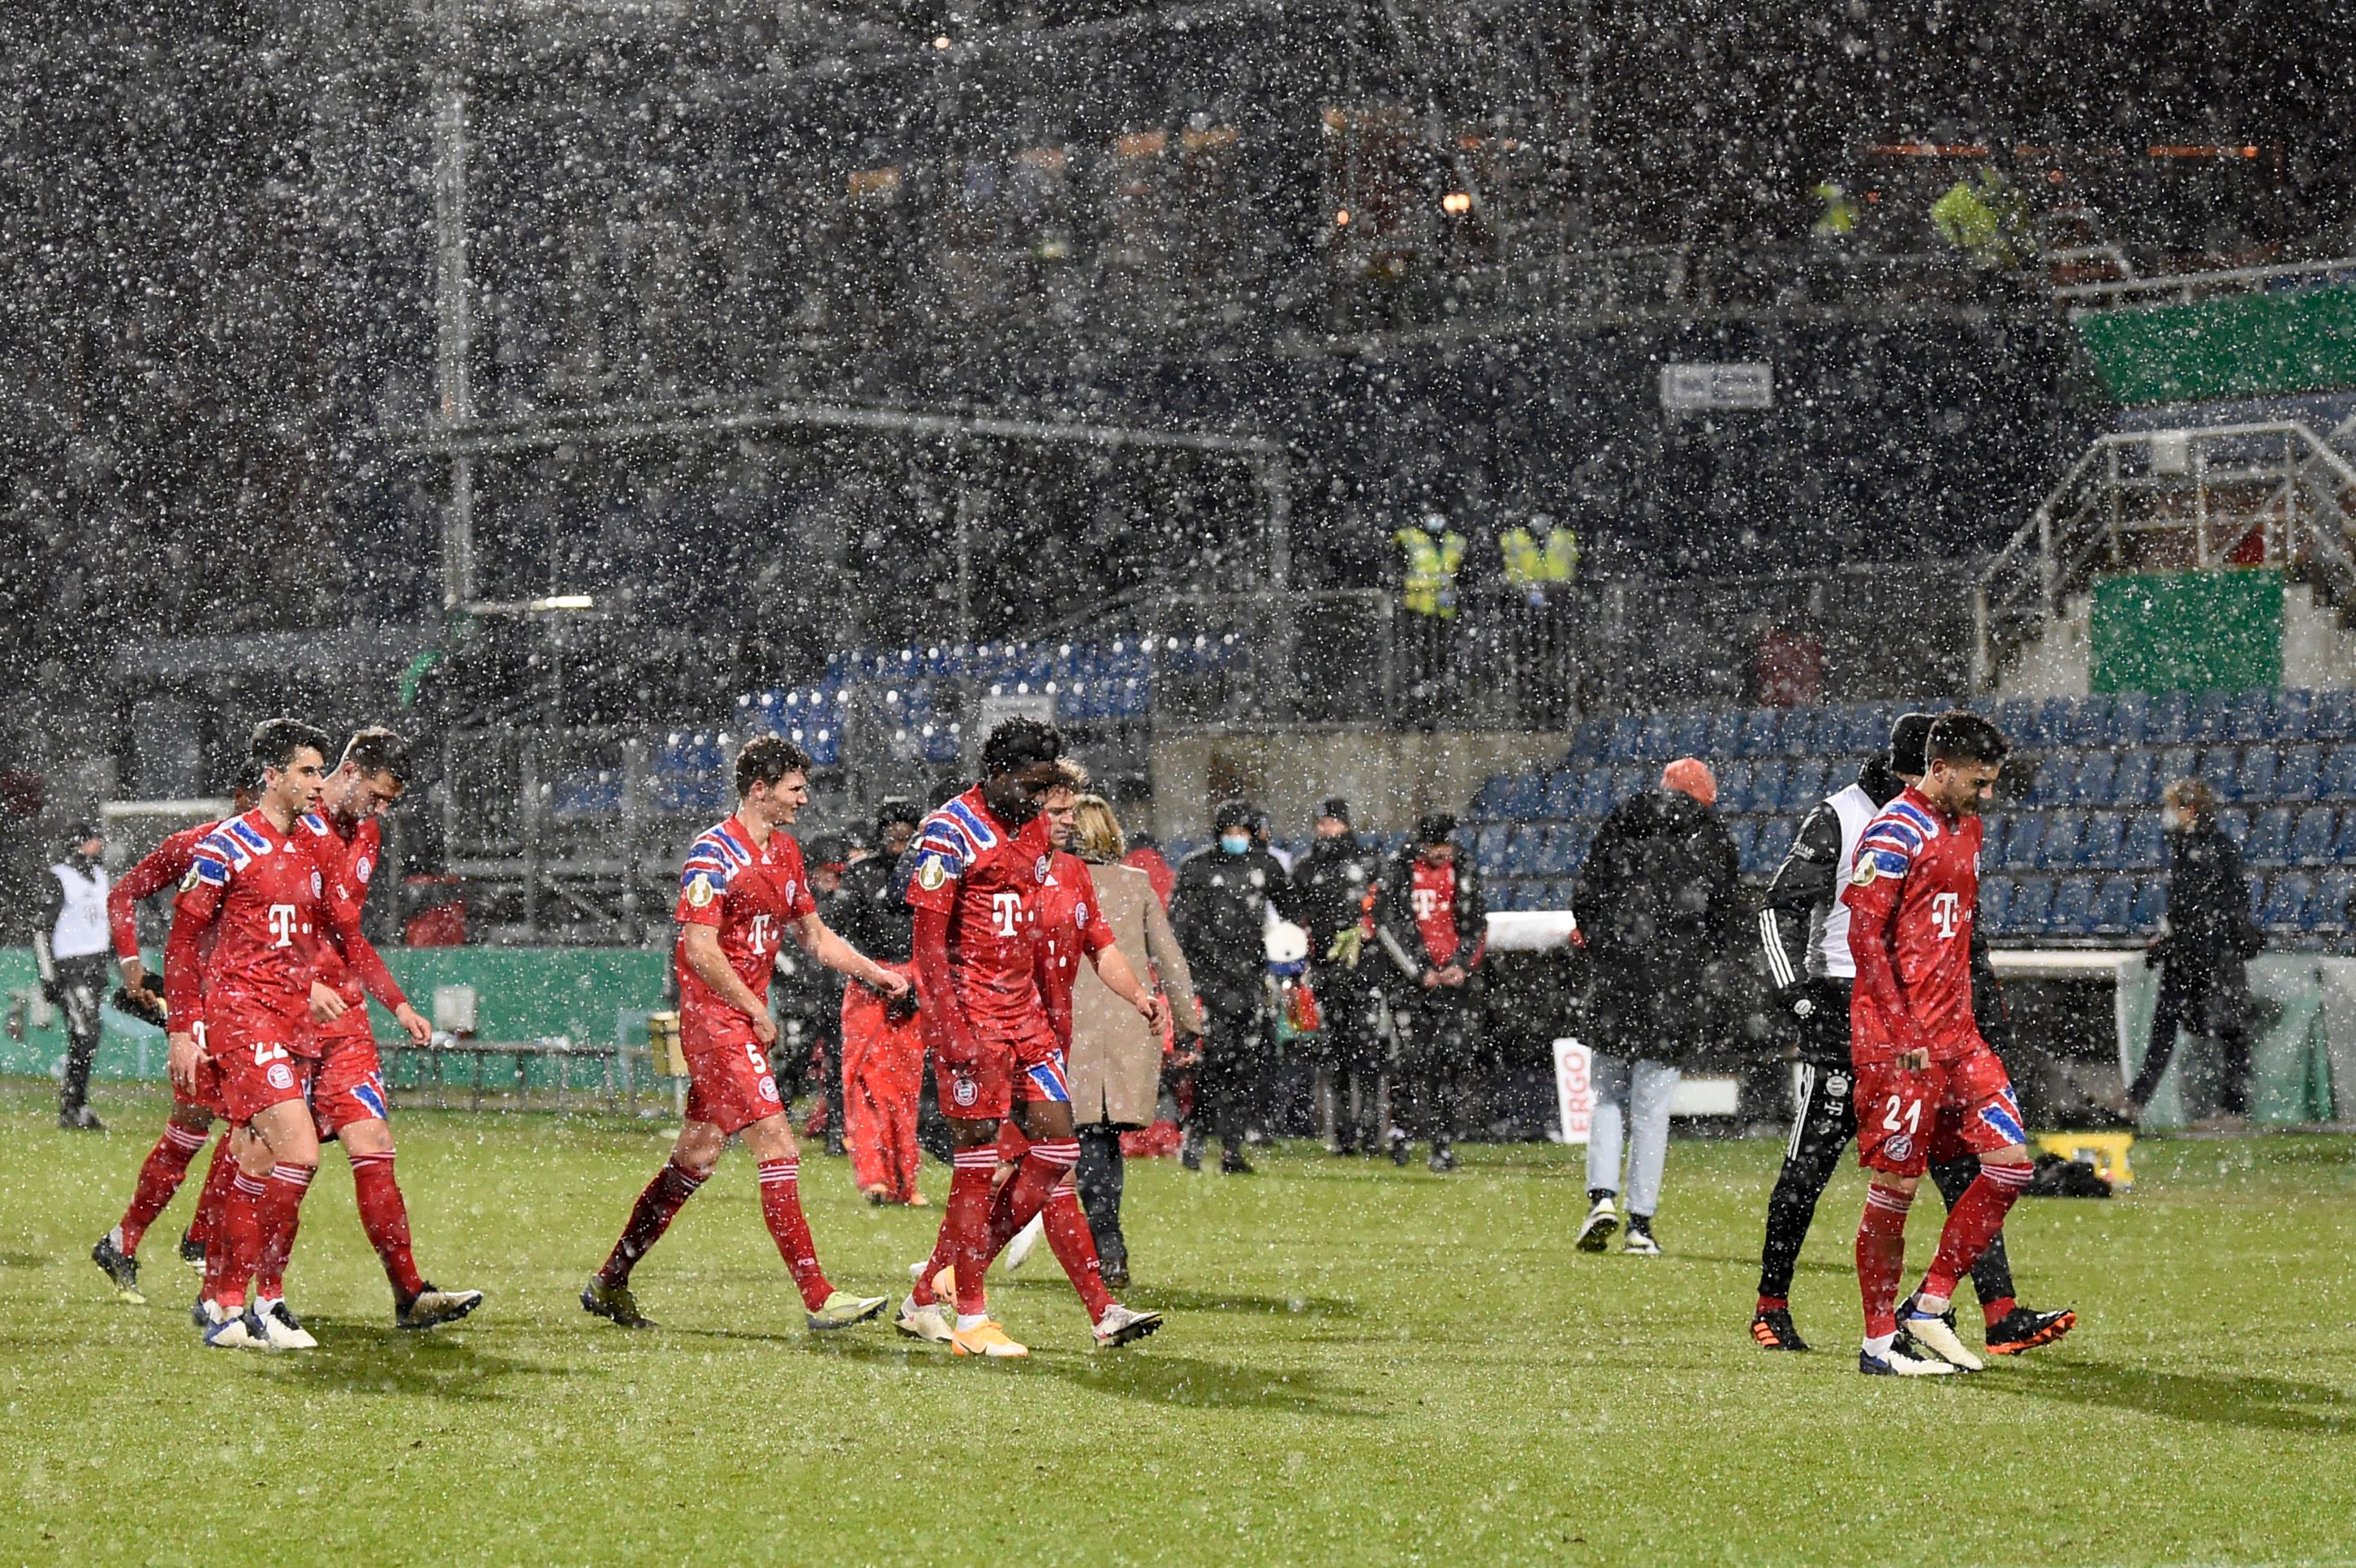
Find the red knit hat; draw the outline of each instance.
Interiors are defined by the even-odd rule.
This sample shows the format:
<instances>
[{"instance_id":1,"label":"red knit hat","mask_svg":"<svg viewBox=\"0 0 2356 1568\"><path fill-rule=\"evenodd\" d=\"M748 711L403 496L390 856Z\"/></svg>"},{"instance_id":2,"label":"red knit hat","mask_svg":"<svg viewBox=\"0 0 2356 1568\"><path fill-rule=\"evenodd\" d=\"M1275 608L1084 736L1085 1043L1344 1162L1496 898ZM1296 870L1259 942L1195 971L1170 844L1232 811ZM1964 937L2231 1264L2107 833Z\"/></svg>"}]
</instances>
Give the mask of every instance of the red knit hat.
<instances>
[{"instance_id":1,"label":"red knit hat","mask_svg":"<svg viewBox=\"0 0 2356 1568\"><path fill-rule=\"evenodd\" d=\"M1682 757L1667 765L1661 777L1661 788L1687 794L1706 807L1713 806L1717 796L1717 785L1710 768L1699 759Z\"/></svg>"}]
</instances>

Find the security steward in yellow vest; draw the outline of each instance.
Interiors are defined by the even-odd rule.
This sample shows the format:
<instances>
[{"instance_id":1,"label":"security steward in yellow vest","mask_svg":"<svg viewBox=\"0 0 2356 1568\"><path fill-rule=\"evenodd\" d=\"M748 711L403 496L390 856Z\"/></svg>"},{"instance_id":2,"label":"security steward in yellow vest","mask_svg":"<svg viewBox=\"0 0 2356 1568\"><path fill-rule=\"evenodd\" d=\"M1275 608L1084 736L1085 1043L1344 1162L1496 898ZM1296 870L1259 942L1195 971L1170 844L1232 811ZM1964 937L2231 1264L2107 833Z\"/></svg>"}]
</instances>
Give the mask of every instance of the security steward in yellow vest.
<instances>
[{"instance_id":1,"label":"security steward in yellow vest","mask_svg":"<svg viewBox=\"0 0 2356 1568\"><path fill-rule=\"evenodd\" d=\"M1409 613L1444 620L1453 619L1457 613L1456 578L1462 564L1466 546L1464 537L1436 516L1427 521L1441 526L1437 537L1424 525L1410 525L1398 530L1394 537L1404 553L1403 602Z\"/></svg>"},{"instance_id":2,"label":"security steward in yellow vest","mask_svg":"<svg viewBox=\"0 0 2356 1568\"><path fill-rule=\"evenodd\" d=\"M1510 592L1533 606L1542 606L1550 591L1569 582L1575 573L1580 553L1575 532L1554 522L1552 519L1541 516L1530 520L1537 528L1520 522L1499 536L1505 580Z\"/></svg>"}]
</instances>

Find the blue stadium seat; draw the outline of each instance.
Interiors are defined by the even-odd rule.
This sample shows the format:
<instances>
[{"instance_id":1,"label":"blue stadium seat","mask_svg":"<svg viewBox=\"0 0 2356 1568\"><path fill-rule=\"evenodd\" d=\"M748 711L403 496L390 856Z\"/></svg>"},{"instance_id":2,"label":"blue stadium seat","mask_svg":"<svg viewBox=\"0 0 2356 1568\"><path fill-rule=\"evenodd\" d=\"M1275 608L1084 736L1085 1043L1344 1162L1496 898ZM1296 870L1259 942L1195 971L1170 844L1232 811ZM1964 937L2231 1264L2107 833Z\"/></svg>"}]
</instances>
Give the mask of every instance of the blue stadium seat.
<instances>
[{"instance_id":1,"label":"blue stadium seat","mask_svg":"<svg viewBox=\"0 0 2356 1568\"><path fill-rule=\"evenodd\" d=\"M1671 757L1684 756L1708 757L1708 741L1712 715L1706 710L1689 710L1674 715L1669 736L1669 747L1665 755Z\"/></svg>"},{"instance_id":2,"label":"blue stadium seat","mask_svg":"<svg viewBox=\"0 0 2356 1568\"><path fill-rule=\"evenodd\" d=\"M2287 807L2272 807L2259 811L2252 822L2247 837L2243 845L2244 858L2247 864L2268 866L2280 865L2287 859L2292 814Z\"/></svg>"},{"instance_id":3,"label":"blue stadium seat","mask_svg":"<svg viewBox=\"0 0 2356 1568\"><path fill-rule=\"evenodd\" d=\"M2201 756L2197 775L2214 790L2221 800L2239 800L2238 785L2241 759L2238 749L2229 745L2209 747Z\"/></svg>"},{"instance_id":4,"label":"blue stadium seat","mask_svg":"<svg viewBox=\"0 0 2356 1568\"><path fill-rule=\"evenodd\" d=\"M1543 876L1552 876L1559 874L1566 868L1560 864L1559 850L1569 847L1568 841L1561 839L1561 828L1555 826L1542 826L1526 830L1536 834L1535 850L1531 863L1534 873Z\"/></svg>"},{"instance_id":5,"label":"blue stadium seat","mask_svg":"<svg viewBox=\"0 0 2356 1568\"><path fill-rule=\"evenodd\" d=\"M2276 874L2268 884L2257 918L2260 925L2271 933L2296 935L2306 927L2308 908L2315 892L2315 880L2305 873L2288 872Z\"/></svg>"},{"instance_id":6,"label":"blue stadium seat","mask_svg":"<svg viewBox=\"0 0 2356 1568\"><path fill-rule=\"evenodd\" d=\"M2054 747L2074 745L2075 699L2064 696L2049 699L2039 709L2039 728L2046 746Z\"/></svg>"},{"instance_id":7,"label":"blue stadium seat","mask_svg":"<svg viewBox=\"0 0 2356 1568\"><path fill-rule=\"evenodd\" d=\"M1622 714L1615 719L1606 750L1607 759L1616 764L1623 764L1635 760L1639 751L1646 716L1638 714Z\"/></svg>"},{"instance_id":8,"label":"blue stadium seat","mask_svg":"<svg viewBox=\"0 0 2356 1568\"><path fill-rule=\"evenodd\" d=\"M1582 870L1594 836L1594 824L1586 821L1560 826L1556 830L1558 840L1567 840L1561 857L1567 874L1575 875Z\"/></svg>"},{"instance_id":9,"label":"blue stadium seat","mask_svg":"<svg viewBox=\"0 0 2356 1568\"><path fill-rule=\"evenodd\" d=\"M1981 880L1980 899L1976 919L1978 929L1985 936L1993 937L2003 933L2008 911L2012 886L2009 879L2000 876L1992 876Z\"/></svg>"},{"instance_id":10,"label":"blue stadium seat","mask_svg":"<svg viewBox=\"0 0 2356 1568\"><path fill-rule=\"evenodd\" d=\"M2158 746L2182 745L2189 737L2190 699L2183 692L2152 694L2146 708L2143 744Z\"/></svg>"},{"instance_id":11,"label":"blue stadium seat","mask_svg":"<svg viewBox=\"0 0 2356 1568\"><path fill-rule=\"evenodd\" d=\"M2308 738L2319 741L2337 741L2356 739L2356 689L2335 688L2313 693L2309 708L2307 732Z\"/></svg>"},{"instance_id":12,"label":"blue stadium seat","mask_svg":"<svg viewBox=\"0 0 2356 1568\"><path fill-rule=\"evenodd\" d=\"M1739 815L1751 810L1750 802L1755 768L1751 762L1735 759L1716 767L1714 770L1718 785L1717 809L1722 812Z\"/></svg>"},{"instance_id":13,"label":"blue stadium seat","mask_svg":"<svg viewBox=\"0 0 2356 1568\"><path fill-rule=\"evenodd\" d=\"M2080 747L2109 746L2115 744L2115 700L2109 693L2098 693L2071 701L2065 733L2060 737L2062 743Z\"/></svg>"},{"instance_id":14,"label":"blue stadium seat","mask_svg":"<svg viewBox=\"0 0 2356 1568\"><path fill-rule=\"evenodd\" d=\"M2042 868L2057 872L2074 872L2082 866L2082 841L2084 830L2084 816L2078 811L2063 810L2045 813L2038 863Z\"/></svg>"},{"instance_id":15,"label":"blue stadium seat","mask_svg":"<svg viewBox=\"0 0 2356 1568\"><path fill-rule=\"evenodd\" d=\"M2329 806L2309 806L2299 810L2288 843L2286 857L2291 864L2308 866L2320 865L2329 862L2337 821L2336 809Z\"/></svg>"},{"instance_id":16,"label":"blue stadium seat","mask_svg":"<svg viewBox=\"0 0 2356 1568\"><path fill-rule=\"evenodd\" d=\"M2232 741L2232 721L2236 693L2221 689L2211 689L2199 693L2195 699L2188 723L2185 738L2193 743L2213 745Z\"/></svg>"},{"instance_id":17,"label":"blue stadium seat","mask_svg":"<svg viewBox=\"0 0 2356 1568\"><path fill-rule=\"evenodd\" d=\"M1511 830L1499 824L1482 827L1475 835L1475 863L1483 877L1493 879L1503 875L1508 841Z\"/></svg>"},{"instance_id":18,"label":"blue stadium seat","mask_svg":"<svg viewBox=\"0 0 2356 1568\"><path fill-rule=\"evenodd\" d=\"M2345 934L2351 928L2349 907L2351 897L2356 897L2356 871L2342 869L2327 872L2319 876L2308 913L2308 929L2329 935Z\"/></svg>"},{"instance_id":19,"label":"blue stadium seat","mask_svg":"<svg viewBox=\"0 0 2356 1568\"><path fill-rule=\"evenodd\" d=\"M1776 725L1775 751L1789 756L1803 754L1814 750L1815 731L1818 724L1818 710L1812 707L1797 707L1780 711Z\"/></svg>"},{"instance_id":20,"label":"blue stadium seat","mask_svg":"<svg viewBox=\"0 0 2356 1568\"><path fill-rule=\"evenodd\" d=\"M2217 823L2220 830L2240 848L2250 836L2250 813L2238 808L2227 808L2218 811Z\"/></svg>"},{"instance_id":21,"label":"blue stadium seat","mask_svg":"<svg viewBox=\"0 0 2356 1568\"><path fill-rule=\"evenodd\" d=\"M2049 877L2035 876L2021 878L2016 883L2006 915L2007 929L2017 935L2032 936L2043 933L2053 897L2053 884Z\"/></svg>"},{"instance_id":22,"label":"blue stadium seat","mask_svg":"<svg viewBox=\"0 0 2356 1568\"><path fill-rule=\"evenodd\" d=\"M1503 814L1507 820L1526 821L1537 818L1545 808L1545 779L1543 775L1526 774L1516 777L1507 795Z\"/></svg>"},{"instance_id":23,"label":"blue stadium seat","mask_svg":"<svg viewBox=\"0 0 2356 1568\"><path fill-rule=\"evenodd\" d=\"M2231 693L2224 737L2246 743L2266 738L2272 714L2275 693L2271 689L2251 688Z\"/></svg>"},{"instance_id":24,"label":"blue stadium seat","mask_svg":"<svg viewBox=\"0 0 2356 1568\"><path fill-rule=\"evenodd\" d=\"M2155 785L2154 800L2170 784L2195 775L2199 768L2201 754L2198 748L2189 746L2171 746L2161 750L2154 759Z\"/></svg>"},{"instance_id":25,"label":"blue stadium seat","mask_svg":"<svg viewBox=\"0 0 2356 1568\"><path fill-rule=\"evenodd\" d=\"M2356 798L2356 745L2341 744L2330 752L2326 761L2319 793L2321 798L2339 800Z\"/></svg>"},{"instance_id":26,"label":"blue stadium seat","mask_svg":"<svg viewBox=\"0 0 2356 1568\"><path fill-rule=\"evenodd\" d=\"M2244 748L2236 784L2237 796L2245 801L2261 802L2276 799L2279 757L2276 747L2268 744L2253 744Z\"/></svg>"},{"instance_id":27,"label":"blue stadium seat","mask_svg":"<svg viewBox=\"0 0 2356 1568\"><path fill-rule=\"evenodd\" d=\"M1610 717L1590 716L1581 722L1575 734L1567 762L1578 765L1591 764L1604 759L1613 722Z\"/></svg>"},{"instance_id":28,"label":"blue stadium seat","mask_svg":"<svg viewBox=\"0 0 2356 1568\"><path fill-rule=\"evenodd\" d=\"M2120 755L2112 784L2110 803L2124 808L2149 805L2155 800L2155 754L2149 750L2137 748Z\"/></svg>"},{"instance_id":29,"label":"blue stadium seat","mask_svg":"<svg viewBox=\"0 0 2356 1568\"><path fill-rule=\"evenodd\" d=\"M1707 714L1708 722L1702 743L1704 756L1712 759L1725 759L1742 755L1740 743L1745 715L1742 710L1731 708L1716 708Z\"/></svg>"},{"instance_id":30,"label":"blue stadium seat","mask_svg":"<svg viewBox=\"0 0 2356 1568\"><path fill-rule=\"evenodd\" d=\"M2167 850L2164 828L2158 811L2147 810L2128 816L2120 863L2124 868L2142 870L2161 867L2167 864Z\"/></svg>"},{"instance_id":31,"label":"blue stadium seat","mask_svg":"<svg viewBox=\"0 0 2356 1568\"><path fill-rule=\"evenodd\" d=\"M1676 723L1673 714L1655 714L1649 716L1644 722L1633 760L1658 764L1665 761L1676 755L1674 743Z\"/></svg>"},{"instance_id":32,"label":"blue stadium seat","mask_svg":"<svg viewBox=\"0 0 2356 1568\"><path fill-rule=\"evenodd\" d=\"M2094 924L2094 897L2095 883L2085 876L2071 876L2058 883L2047 916L2045 927L2047 935L2067 938L2082 938L2092 934Z\"/></svg>"},{"instance_id":33,"label":"blue stadium seat","mask_svg":"<svg viewBox=\"0 0 2356 1568\"><path fill-rule=\"evenodd\" d=\"M2356 810L2351 810L2344 812L2331 849L2330 858L2333 863L2342 865L2356 865Z\"/></svg>"},{"instance_id":34,"label":"blue stadium seat","mask_svg":"<svg viewBox=\"0 0 2356 1568\"><path fill-rule=\"evenodd\" d=\"M1600 818L1608 813L1616 801L1612 792L1614 771L1608 766L1590 767L1582 776L1580 794L1576 805L1576 814L1582 818Z\"/></svg>"},{"instance_id":35,"label":"blue stadium seat","mask_svg":"<svg viewBox=\"0 0 2356 1568\"><path fill-rule=\"evenodd\" d=\"M2118 755L2110 749L2087 752L2071 786L2069 798L2072 803L2094 808L2108 807L2114 803L2118 769Z\"/></svg>"},{"instance_id":36,"label":"blue stadium seat","mask_svg":"<svg viewBox=\"0 0 2356 1568\"><path fill-rule=\"evenodd\" d=\"M1776 738L1781 717L1780 710L1759 708L1745 711L1737 748L1739 755L1754 757L1772 755L1776 748Z\"/></svg>"},{"instance_id":37,"label":"blue stadium seat","mask_svg":"<svg viewBox=\"0 0 2356 1568\"><path fill-rule=\"evenodd\" d=\"M1764 758L1753 765L1749 810L1756 813L1772 814L1782 809L1785 800L1784 782L1787 773L1786 766L1781 759Z\"/></svg>"},{"instance_id":38,"label":"blue stadium seat","mask_svg":"<svg viewBox=\"0 0 2356 1568\"><path fill-rule=\"evenodd\" d=\"M1551 820L1567 820L1576 815L1583 782L1581 775L1563 768L1547 776L1543 810L1544 816Z\"/></svg>"},{"instance_id":39,"label":"blue stadium seat","mask_svg":"<svg viewBox=\"0 0 2356 1568\"><path fill-rule=\"evenodd\" d=\"M2008 829L2001 864L2006 871L2029 872L2036 869L2042 842L2044 821L2041 815L2030 811L2013 815Z\"/></svg>"},{"instance_id":40,"label":"blue stadium seat","mask_svg":"<svg viewBox=\"0 0 2356 1568\"><path fill-rule=\"evenodd\" d=\"M2115 746L2140 746L2147 741L2146 730L2150 705L2150 698L2143 693L2120 693L2110 695L2106 717L2099 733L2089 743Z\"/></svg>"},{"instance_id":41,"label":"blue stadium seat","mask_svg":"<svg viewBox=\"0 0 2356 1568\"><path fill-rule=\"evenodd\" d=\"M2315 800L2321 784L2322 753L2320 746L2309 743L2286 746L2280 753L2273 784L2273 798L2290 803L2299 803Z\"/></svg>"},{"instance_id":42,"label":"blue stadium seat","mask_svg":"<svg viewBox=\"0 0 2356 1568\"><path fill-rule=\"evenodd\" d=\"M1611 785L1614 806L1654 785L1658 779L1660 769L1658 765L1632 764L1614 768Z\"/></svg>"},{"instance_id":43,"label":"blue stadium seat","mask_svg":"<svg viewBox=\"0 0 2356 1568\"><path fill-rule=\"evenodd\" d=\"M1983 841L1980 857L1980 863L1984 872L1991 872L2001 865L2002 849L2013 815L1997 812L1983 815Z\"/></svg>"},{"instance_id":44,"label":"blue stadium seat","mask_svg":"<svg viewBox=\"0 0 2356 1568\"><path fill-rule=\"evenodd\" d=\"M1543 845L1543 829L1524 824L1512 830L1505 859L1505 872L1509 876L1526 876L1536 875Z\"/></svg>"},{"instance_id":45,"label":"blue stadium seat","mask_svg":"<svg viewBox=\"0 0 2356 1568\"><path fill-rule=\"evenodd\" d=\"M2033 750L2041 748L2045 743L2040 703L2034 699L2011 699L1997 704L1991 716L2016 747Z\"/></svg>"},{"instance_id":46,"label":"blue stadium seat","mask_svg":"<svg viewBox=\"0 0 2356 1568\"><path fill-rule=\"evenodd\" d=\"M1813 806L1827 793L1827 779L1829 768L1826 759L1821 757L1803 757L1794 761L1784 784L1783 801L1786 810L1802 812Z\"/></svg>"},{"instance_id":47,"label":"blue stadium seat","mask_svg":"<svg viewBox=\"0 0 2356 1568\"><path fill-rule=\"evenodd\" d=\"M2026 789L2020 789L2018 779L2008 781L2008 787L2019 790L2018 798L2026 805L2040 808L2062 804L2067 801L2077 772L2078 759L2073 753L2056 751L2036 759L2022 769L2029 781Z\"/></svg>"},{"instance_id":48,"label":"blue stadium seat","mask_svg":"<svg viewBox=\"0 0 2356 1568\"><path fill-rule=\"evenodd\" d=\"M1468 809L1467 818L1476 821L1494 820L1501 814L1505 799L1512 785L1512 775L1492 775L1485 778Z\"/></svg>"},{"instance_id":49,"label":"blue stadium seat","mask_svg":"<svg viewBox=\"0 0 2356 1568\"><path fill-rule=\"evenodd\" d=\"M1761 822L1756 819L1740 816L1727 818L1725 824L1736 848L1739 865L1749 864Z\"/></svg>"},{"instance_id":50,"label":"blue stadium seat","mask_svg":"<svg viewBox=\"0 0 2356 1568\"><path fill-rule=\"evenodd\" d=\"M2290 688L2271 693L2266 714L2265 738L2281 743L2295 743L2307 738L2309 714L2314 694L2303 689Z\"/></svg>"},{"instance_id":51,"label":"blue stadium seat","mask_svg":"<svg viewBox=\"0 0 2356 1568\"><path fill-rule=\"evenodd\" d=\"M2095 890L2090 929L2096 935L2123 935L2130 929L2135 886L2133 878L2113 875L2103 878Z\"/></svg>"},{"instance_id":52,"label":"blue stadium seat","mask_svg":"<svg viewBox=\"0 0 2356 1568\"><path fill-rule=\"evenodd\" d=\"M2151 877L2139 882L2135 903L2130 917L2130 929L2138 932L2156 932L2167 908L2167 885L2164 878Z\"/></svg>"},{"instance_id":53,"label":"blue stadium seat","mask_svg":"<svg viewBox=\"0 0 2356 1568\"><path fill-rule=\"evenodd\" d=\"M2115 811L2098 811L2088 814L2082 842L2079 864L2091 870L2109 871L2121 867L2126 822L2121 814Z\"/></svg>"}]
</instances>

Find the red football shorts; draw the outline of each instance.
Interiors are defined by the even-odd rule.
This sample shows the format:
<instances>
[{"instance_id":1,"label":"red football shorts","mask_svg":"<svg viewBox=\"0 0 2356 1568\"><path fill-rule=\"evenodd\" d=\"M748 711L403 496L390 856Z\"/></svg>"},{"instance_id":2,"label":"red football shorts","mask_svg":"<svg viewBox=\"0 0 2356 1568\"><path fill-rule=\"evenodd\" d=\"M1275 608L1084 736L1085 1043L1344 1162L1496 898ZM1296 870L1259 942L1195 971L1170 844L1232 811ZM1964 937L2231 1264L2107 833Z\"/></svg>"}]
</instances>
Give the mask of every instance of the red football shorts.
<instances>
[{"instance_id":1,"label":"red football shorts","mask_svg":"<svg viewBox=\"0 0 2356 1568\"><path fill-rule=\"evenodd\" d=\"M937 1095L943 1115L960 1120L1002 1120L1009 1115L1017 1095L1025 1101L1069 1101L1061 1047L1042 1017L1034 1029L1014 1030L987 1027L975 1032L979 1060L963 1064L935 1061Z\"/></svg>"},{"instance_id":2,"label":"red football shorts","mask_svg":"<svg viewBox=\"0 0 2356 1568\"><path fill-rule=\"evenodd\" d=\"M195 1087L192 1092L184 1092L175 1080L172 1086L175 1112L192 1108L218 1117L227 1113L222 1101L219 1068L210 1056L207 1026L201 1018L188 1025L198 1053L194 1073Z\"/></svg>"},{"instance_id":3,"label":"red football shorts","mask_svg":"<svg viewBox=\"0 0 2356 1568\"><path fill-rule=\"evenodd\" d=\"M311 1086L310 1100L318 1135L324 1141L335 1139L342 1128L369 1120L389 1121L389 1099L382 1080L380 1058L372 1034L364 1030L344 1030L327 1035L320 1041L325 1049Z\"/></svg>"},{"instance_id":4,"label":"red football shorts","mask_svg":"<svg viewBox=\"0 0 2356 1568\"><path fill-rule=\"evenodd\" d=\"M754 1034L750 1019L733 1009L710 1012L682 1009L680 1047L689 1066L691 1078L686 1113L690 1120L712 1125L730 1135L757 1122L783 1113L782 1102L763 1047Z\"/></svg>"},{"instance_id":5,"label":"red football shorts","mask_svg":"<svg viewBox=\"0 0 2356 1568\"><path fill-rule=\"evenodd\" d=\"M1904 1176L1922 1176L1932 1163L1948 1163L1966 1154L1983 1155L2029 1141L2008 1072L1994 1052L1982 1046L1964 1057L1914 1072L1887 1063L1860 1065L1856 1071L1855 1099L1861 1165L1869 1169Z\"/></svg>"},{"instance_id":6,"label":"red football shorts","mask_svg":"<svg viewBox=\"0 0 2356 1568\"><path fill-rule=\"evenodd\" d=\"M234 1123L241 1125L273 1105L304 1100L317 1062L309 1052L316 1050L307 1027L288 1023L284 1018L262 1009L214 1004L208 1004L206 1044L217 1070L222 1112Z\"/></svg>"}]
</instances>

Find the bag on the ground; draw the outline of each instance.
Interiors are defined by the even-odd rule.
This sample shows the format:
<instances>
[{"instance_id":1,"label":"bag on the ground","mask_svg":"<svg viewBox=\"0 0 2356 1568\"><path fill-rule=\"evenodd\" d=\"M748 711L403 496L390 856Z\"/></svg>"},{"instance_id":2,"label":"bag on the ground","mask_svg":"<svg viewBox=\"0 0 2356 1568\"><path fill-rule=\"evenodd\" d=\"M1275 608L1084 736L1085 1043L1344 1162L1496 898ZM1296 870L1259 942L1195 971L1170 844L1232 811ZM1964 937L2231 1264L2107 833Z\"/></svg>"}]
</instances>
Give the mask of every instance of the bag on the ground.
<instances>
[{"instance_id":1,"label":"bag on the ground","mask_svg":"<svg viewBox=\"0 0 2356 1568\"><path fill-rule=\"evenodd\" d=\"M2040 1197L2108 1198L2114 1195L2111 1187L2091 1165L2043 1152L2036 1157L2032 1177L2024 1191L2024 1196Z\"/></svg>"}]
</instances>

